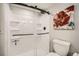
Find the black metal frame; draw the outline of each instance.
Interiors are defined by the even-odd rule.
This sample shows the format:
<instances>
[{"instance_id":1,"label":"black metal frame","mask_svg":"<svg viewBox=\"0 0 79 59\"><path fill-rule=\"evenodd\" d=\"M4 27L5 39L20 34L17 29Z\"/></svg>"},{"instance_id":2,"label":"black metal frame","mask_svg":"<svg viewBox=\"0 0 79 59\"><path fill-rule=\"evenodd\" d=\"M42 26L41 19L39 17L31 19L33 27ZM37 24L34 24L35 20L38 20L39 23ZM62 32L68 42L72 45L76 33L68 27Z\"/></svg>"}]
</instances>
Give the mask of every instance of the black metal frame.
<instances>
[{"instance_id":1,"label":"black metal frame","mask_svg":"<svg viewBox=\"0 0 79 59\"><path fill-rule=\"evenodd\" d=\"M14 4L19 5L31 8L41 11L42 15L43 14L45 13L50 14L50 12L39 8L36 6L30 6L26 4L20 3L11 3Z\"/></svg>"}]
</instances>

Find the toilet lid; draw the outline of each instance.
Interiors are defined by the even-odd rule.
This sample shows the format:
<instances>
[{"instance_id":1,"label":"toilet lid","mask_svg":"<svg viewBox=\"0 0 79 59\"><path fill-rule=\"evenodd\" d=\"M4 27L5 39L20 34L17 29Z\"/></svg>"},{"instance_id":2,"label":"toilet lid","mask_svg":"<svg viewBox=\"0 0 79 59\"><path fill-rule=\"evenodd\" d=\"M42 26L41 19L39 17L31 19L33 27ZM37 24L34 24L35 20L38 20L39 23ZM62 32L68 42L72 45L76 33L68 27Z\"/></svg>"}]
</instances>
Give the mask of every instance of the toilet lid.
<instances>
[{"instance_id":1,"label":"toilet lid","mask_svg":"<svg viewBox=\"0 0 79 59\"><path fill-rule=\"evenodd\" d=\"M52 52L47 55L49 56L61 56L56 53Z\"/></svg>"}]
</instances>

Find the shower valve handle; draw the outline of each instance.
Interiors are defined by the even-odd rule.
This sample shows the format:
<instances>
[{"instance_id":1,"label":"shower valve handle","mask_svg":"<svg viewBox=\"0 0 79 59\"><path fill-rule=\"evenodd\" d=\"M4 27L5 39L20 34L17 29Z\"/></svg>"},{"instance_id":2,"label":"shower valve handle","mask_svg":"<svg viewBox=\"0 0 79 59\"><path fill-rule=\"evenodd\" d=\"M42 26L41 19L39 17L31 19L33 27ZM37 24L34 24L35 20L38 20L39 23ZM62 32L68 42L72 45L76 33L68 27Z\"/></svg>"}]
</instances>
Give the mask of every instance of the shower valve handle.
<instances>
[{"instance_id":1,"label":"shower valve handle","mask_svg":"<svg viewBox=\"0 0 79 59\"><path fill-rule=\"evenodd\" d=\"M16 46L18 44L16 43L20 40L13 40L12 43L13 41Z\"/></svg>"}]
</instances>

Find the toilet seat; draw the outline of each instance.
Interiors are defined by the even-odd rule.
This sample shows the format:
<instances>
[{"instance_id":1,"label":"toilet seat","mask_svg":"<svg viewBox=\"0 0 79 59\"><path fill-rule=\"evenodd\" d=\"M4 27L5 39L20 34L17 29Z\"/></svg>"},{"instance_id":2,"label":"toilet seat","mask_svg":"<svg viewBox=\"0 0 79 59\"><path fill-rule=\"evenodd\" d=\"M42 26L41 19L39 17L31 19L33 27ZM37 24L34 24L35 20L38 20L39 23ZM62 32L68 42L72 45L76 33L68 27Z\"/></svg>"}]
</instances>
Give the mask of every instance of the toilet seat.
<instances>
[{"instance_id":1,"label":"toilet seat","mask_svg":"<svg viewBox=\"0 0 79 59\"><path fill-rule=\"evenodd\" d=\"M61 56L57 54L58 53L52 52L47 55L48 56Z\"/></svg>"}]
</instances>

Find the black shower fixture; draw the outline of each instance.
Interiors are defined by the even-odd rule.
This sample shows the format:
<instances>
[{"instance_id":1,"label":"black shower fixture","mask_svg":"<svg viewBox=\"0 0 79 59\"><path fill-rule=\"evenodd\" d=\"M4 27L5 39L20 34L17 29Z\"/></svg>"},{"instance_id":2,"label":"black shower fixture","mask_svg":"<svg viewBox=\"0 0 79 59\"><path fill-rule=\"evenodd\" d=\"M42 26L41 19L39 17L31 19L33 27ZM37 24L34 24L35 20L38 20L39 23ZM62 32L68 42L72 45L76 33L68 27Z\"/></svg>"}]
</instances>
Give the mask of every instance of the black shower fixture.
<instances>
[{"instance_id":1,"label":"black shower fixture","mask_svg":"<svg viewBox=\"0 0 79 59\"><path fill-rule=\"evenodd\" d=\"M50 12L39 8L36 6L30 6L26 4L20 3L11 3L14 4L19 5L31 8L38 10L43 14L48 13L46 14L50 14Z\"/></svg>"}]
</instances>

